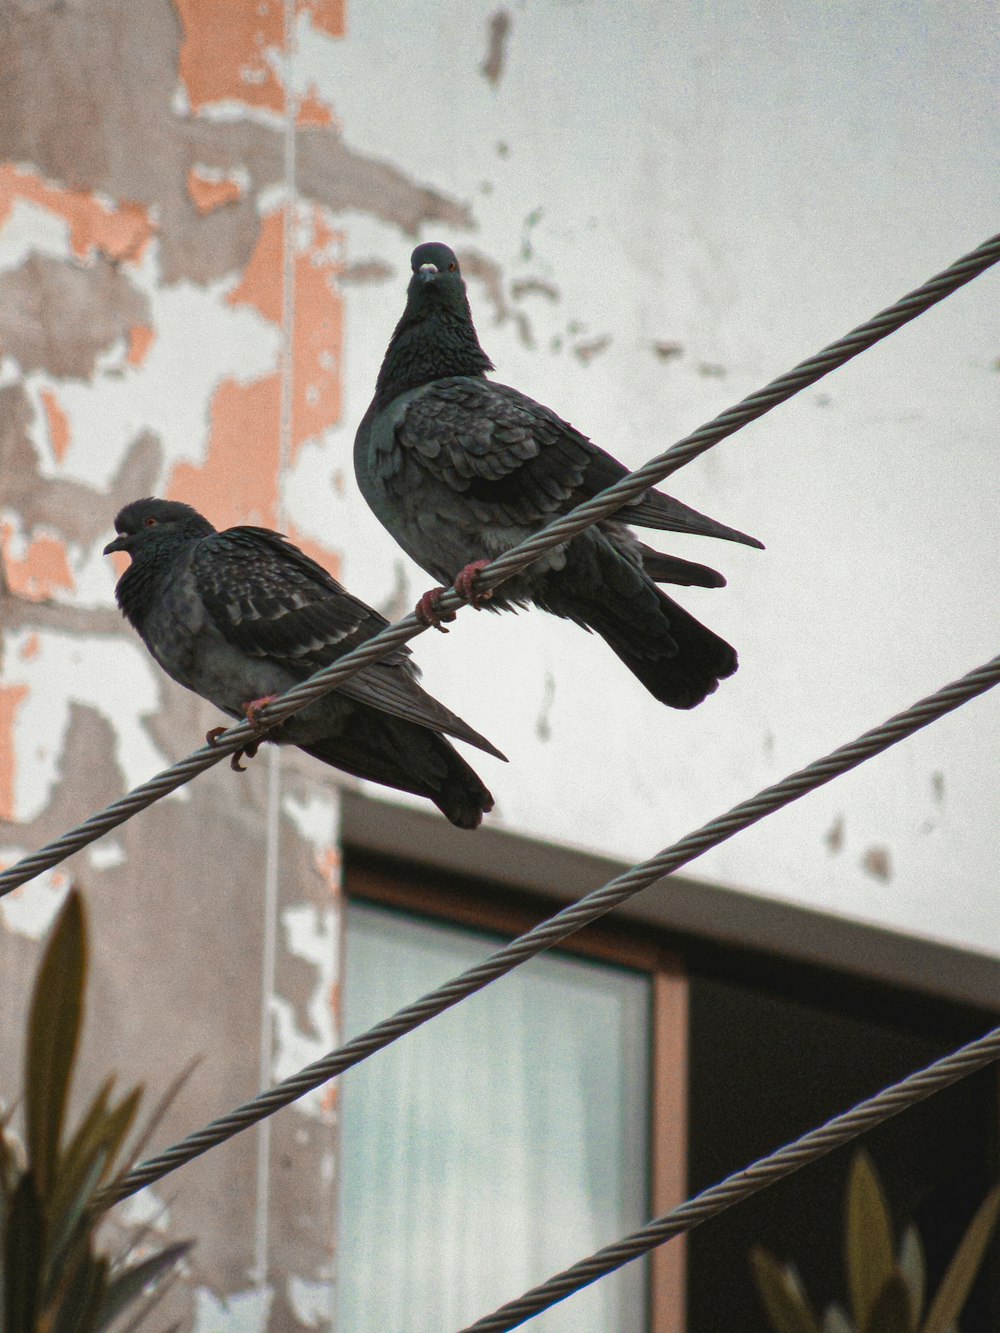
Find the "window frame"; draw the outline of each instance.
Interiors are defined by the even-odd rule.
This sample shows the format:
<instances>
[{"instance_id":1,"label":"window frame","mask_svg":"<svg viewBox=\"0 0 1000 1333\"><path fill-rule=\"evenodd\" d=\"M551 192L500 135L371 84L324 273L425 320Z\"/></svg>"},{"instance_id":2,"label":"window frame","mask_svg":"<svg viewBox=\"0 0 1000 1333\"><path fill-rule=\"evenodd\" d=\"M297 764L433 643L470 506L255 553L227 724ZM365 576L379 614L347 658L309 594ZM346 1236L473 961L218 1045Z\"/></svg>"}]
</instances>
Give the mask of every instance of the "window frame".
<instances>
[{"instance_id":1,"label":"window frame","mask_svg":"<svg viewBox=\"0 0 1000 1333\"><path fill-rule=\"evenodd\" d=\"M656 940L658 932L611 920L582 929L559 947L558 952L603 961L647 974L651 984L649 1091L648 1204L650 1217L662 1215L686 1199L688 1140L687 1128L688 976L682 957ZM446 924L515 937L553 914L560 904L541 895L513 891L484 877L469 877L380 856L348 842L343 851L343 886L345 899L370 903ZM686 1275L686 1241L682 1235L653 1250L649 1257L648 1333L685 1333Z\"/></svg>"}]
</instances>

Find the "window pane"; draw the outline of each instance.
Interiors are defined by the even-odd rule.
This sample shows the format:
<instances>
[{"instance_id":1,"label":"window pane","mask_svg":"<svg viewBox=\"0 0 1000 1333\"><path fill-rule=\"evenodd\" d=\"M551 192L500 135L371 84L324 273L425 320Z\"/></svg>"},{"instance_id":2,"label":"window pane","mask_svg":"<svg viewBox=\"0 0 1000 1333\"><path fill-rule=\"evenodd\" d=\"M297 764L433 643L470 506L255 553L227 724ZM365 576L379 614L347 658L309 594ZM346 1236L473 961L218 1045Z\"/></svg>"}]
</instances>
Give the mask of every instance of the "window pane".
<instances>
[{"instance_id":1,"label":"window pane","mask_svg":"<svg viewBox=\"0 0 1000 1333\"><path fill-rule=\"evenodd\" d=\"M646 1220L650 982L642 973L559 955L543 955L347 1074L342 1085L341 1217L339 1255L339 1333L450 1333ZM484 957L497 942L490 936L352 902L348 910L345 1033L352 1036ZM638 1333L645 1325L645 1270L635 1263L531 1322L537 1333Z\"/></svg>"}]
</instances>

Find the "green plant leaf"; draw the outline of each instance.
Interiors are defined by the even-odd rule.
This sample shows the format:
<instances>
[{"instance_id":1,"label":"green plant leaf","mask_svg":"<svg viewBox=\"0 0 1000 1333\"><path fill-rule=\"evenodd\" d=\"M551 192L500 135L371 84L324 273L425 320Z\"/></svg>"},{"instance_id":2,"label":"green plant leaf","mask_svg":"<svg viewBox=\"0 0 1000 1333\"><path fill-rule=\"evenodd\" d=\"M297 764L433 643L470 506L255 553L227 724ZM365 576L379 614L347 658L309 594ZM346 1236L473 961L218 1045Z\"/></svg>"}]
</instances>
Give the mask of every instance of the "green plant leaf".
<instances>
[{"instance_id":1,"label":"green plant leaf","mask_svg":"<svg viewBox=\"0 0 1000 1333\"><path fill-rule=\"evenodd\" d=\"M50 1212L54 1219L77 1208L82 1193L90 1194L95 1187L92 1181L95 1158L100 1157L102 1161L102 1173L106 1164L104 1150L104 1126L108 1113L108 1101L113 1081L110 1077L99 1090L73 1134L60 1160L57 1178L50 1200Z\"/></svg>"},{"instance_id":2,"label":"green plant leaf","mask_svg":"<svg viewBox=\"0 0 1000 1333\"><path fill-rule=\"evenodd\" d=\"M855 1328L840 1305L834 1303L826 1308L823 1321L822 1333L856 1333Z\"/></svg>"},{"instance_id":3,"label":"green plant leaf","mask_svg":"<svg viewBox=\"0 0 1000 1333\"><path fill-rule=\"evenodd\" d=\"M30 1011L25 1074L25 1118L28 1159L35 1177L39 1200L46 1206L56 1177L63 1121L81 1024L87 950L85 917L81 897L74 888L68 895L52 929L34 984Z\"/></svg>"},{"instance_id":4,"label":"green plant leaf","mask_svg":"<svg viewBox=\"0 0 1000 1333\"><path fill-rule=\"evenodd\" d=\"M899 1269L894 1269L873 1302L866 1324L862 1324L860 1333L916 1333L916 1323L911 1317L910 1296L906 1281Z\"/></svg>"},{"instance_id":5,"label":"green plant leaf","mask_svg":"<svg viewBox=\"0 0 1000 1333\"><path fill-rule=\"evenodd\" d=\"M52 1333L96 1333L98 1312L107 1288L109 1264L106 1258L94 1256L89 1249L89 1236L83 1247L76 1252L72 1266L66 1272L55 1299L47 1311L47 1329Z\"/></svg>"},{"instance_id":6,"label":"green plant leaf","mask_svg":"<svg viewBox=\"0 0 1000 1333\"><path fill-rule=\"evenodd\" d=\"M45 1284L46 1297L50 1299L52 1291L75 1261L80 1252L88 1248L94 1223L91 1213L91 1204L104 1168L103 1154L99 1152L90 1164L90 1175L84 1178L77 1192L68 1198L65 1206L59 1210L49 1207L49 1238L46 1255Z\"/></svg>"},{"instance_id":7,"label":"green plant leaf","mask_svg":"<svg viewBox=\"0 0 1000 1333\"><path fill-rule=\"evenodd\" d=\"M981 1264L1000 1211L1000 1186L996 1186L987 1195L968 1227L931 1303L922 1333L948 1333L949 1325L956 1325Z\"/></svg>"},{"instance_id":8,"label":"green plant leaf","mask_svg":"<svg viewBox=\"0 0 1000 1333\"><path fill-rule=\"evenodd\" d=\"M26 1170L12 1193L3 1240L4 1256L3 1328L10 1331L33 1330L39 1313L43 1259L45 1250L45 1218L32 1173Z\"/></svg>"},{"instance_id":9,"label":"green plant leaf","mask_svg":"<svg viewBox=\"0 0 1000 1333\"><path fill-rule=\"evenodd\" d=\"M874 1167L866 1152L862 1150L855 1154L851 1164L847 1194L846 1246L847 1272L854 1323L862 1330L868 1327L873 1306L894 1271L893 1241L890 1220L882 1187Z\"/></svg>"},{"instance_id":10,"label":"green plant leaf","mask_svg":"<svg viewBox=\"0 0 1000 1333\"><path fill-rule=\"evenodd\" d=\"M926 1273L923 1247L917 1228L911 1223L905 1230L899 1249L898 1266L903 1276L909 1291L913 1326L918 1327L923 1311L926 1294Z\"/></svg>"},{"instance_id":11,"label":"green plant leaf","mask_svg":"<svg viewBox=\"0 0 1000 1333\"><path fill-rule=\"evenodd\" d=\"M774 1255L760 1247L754 1247L751 1253L751 1262L757 1287L767 1314L777 1333L820 1333L818 1321L810 1308L795 1271L790 1267L781 1265Z\"/></svg>"},{"instance_id":12,"label":"green plant leaf","mask_svg":"<svg viewBox=\"0 0 1000 1333\"><path fill-rule=\"evenodd\" d=\"M106 1291L96 1328L103 1329L133 1302L140 1298L148 1285L158 1280L182 1258L192 1247L193 1241L185 1241L174 1244L116 1275Z\"/></svg>"}]
</instances>

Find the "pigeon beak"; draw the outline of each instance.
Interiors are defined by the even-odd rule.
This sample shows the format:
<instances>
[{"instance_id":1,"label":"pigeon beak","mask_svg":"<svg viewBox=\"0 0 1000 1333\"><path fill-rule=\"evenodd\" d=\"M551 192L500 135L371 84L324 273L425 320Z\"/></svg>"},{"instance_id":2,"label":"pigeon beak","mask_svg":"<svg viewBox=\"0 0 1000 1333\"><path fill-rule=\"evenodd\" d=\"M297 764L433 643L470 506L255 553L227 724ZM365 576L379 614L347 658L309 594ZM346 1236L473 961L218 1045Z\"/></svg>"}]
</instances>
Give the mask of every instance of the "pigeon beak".
<instances>
[{"instance_id":1,"label":"pigeon beak","mask_svg":"<svg viewBox=\"0 0 1000 1333\"><path fill-rule=\"evenodd\" d=\"M116 552L125 552L129 551L129 539L127 535L121 534L105 546L102 553L106 556Z\"/></svg>"},{"instance_id":2,"label":"pigeon beak","mask_svg":"<svg viewBox=\"0 0 1000 1333\"><path fill-rule=\"evenodd\" d=\"M438 274L438 268L432 263L426 263L420 266L417 275L425 282L433 280Z\"/></svg>"}]
</instances>

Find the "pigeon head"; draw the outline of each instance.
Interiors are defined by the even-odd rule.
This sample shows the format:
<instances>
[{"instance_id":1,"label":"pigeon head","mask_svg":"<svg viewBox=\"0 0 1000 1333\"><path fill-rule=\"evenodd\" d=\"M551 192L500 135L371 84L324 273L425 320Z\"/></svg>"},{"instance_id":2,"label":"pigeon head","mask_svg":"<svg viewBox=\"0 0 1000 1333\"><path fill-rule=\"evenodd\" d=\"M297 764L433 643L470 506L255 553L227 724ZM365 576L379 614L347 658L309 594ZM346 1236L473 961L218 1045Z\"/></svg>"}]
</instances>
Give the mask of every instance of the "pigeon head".
<instances>
[{"instance_id":1,"label":"pigeon head","mask_svg":"<svg viewBox=\"0 0 1000 1333\"><path fill-rule=\"evenodd\" d=\"M453 251L441 242L428 242L418 246L411 255L412 276L408 285L406 306L393 334L377 379L375 401L382 408L399 395L434 380L450 376L481 376L494 367L478 341L458 261Z\"/></svg>"},{"instance_id":2,"label":"pigeon head","mask_svg":"<svg viewBox=\"0 0 1000 1333\"><path fill-rule=\"evenodd\" d=\"M418 246L411 254L412 277L408 289L408 307L426 311L451 309L470 319L465 286L456 255L448 246L438 242L429 242Z\"/></svg>"},{"instance_id":3,"label":"pigeon head","mask_svg":"<svg viewBox=\"0 0 1000 1333\"><path fill-rule=\"evenodd\" d=\"M192 507L186 504L151 497L134 501L122 508L115 520L116 538L103 549L105 555L120 551L126 552L134 558L139 550L150 550L161 547L166 543L173 544L179 539L190 539L208 535L215 531L214 527Z\"/></svg>"}]
</instances>

